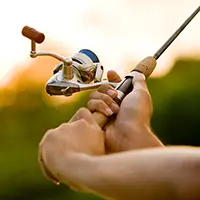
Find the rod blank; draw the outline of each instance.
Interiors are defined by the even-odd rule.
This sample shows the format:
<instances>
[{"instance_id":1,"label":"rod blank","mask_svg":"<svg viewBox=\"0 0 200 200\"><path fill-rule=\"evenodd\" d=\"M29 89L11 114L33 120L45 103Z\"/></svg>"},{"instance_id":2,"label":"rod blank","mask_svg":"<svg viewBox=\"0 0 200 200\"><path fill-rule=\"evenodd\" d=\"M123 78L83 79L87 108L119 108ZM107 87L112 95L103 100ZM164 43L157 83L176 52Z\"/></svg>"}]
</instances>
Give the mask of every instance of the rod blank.
<instances>
[{"instance_id":1,"label":"rod blank","mask_svg":"<svg viewBox=\"0 0 200 200\"><path fill-rule=\"evenodd\" d=\"M191 21L198 13L200 10L200 5L191 15L191 16L186 19L186 20L174 33L163 45L154 55L153 57L157 60L170 45L177 37L184 29Z\"/></svg>"}]
</instances>

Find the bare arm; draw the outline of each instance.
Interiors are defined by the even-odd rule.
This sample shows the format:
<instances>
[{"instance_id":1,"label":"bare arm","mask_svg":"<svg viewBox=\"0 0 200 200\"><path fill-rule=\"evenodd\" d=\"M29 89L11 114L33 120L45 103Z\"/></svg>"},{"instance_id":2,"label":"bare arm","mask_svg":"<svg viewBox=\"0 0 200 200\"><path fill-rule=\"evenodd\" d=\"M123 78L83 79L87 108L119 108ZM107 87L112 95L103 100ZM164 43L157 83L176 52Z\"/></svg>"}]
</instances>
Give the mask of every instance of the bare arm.
<instances>
[{"instance_id":1,"label":"bare arm","mask_svg":"<svg viewBox=\"0 0 200 200\"><path fill-rule=\"evenodd\" d=\"M75 189L80 189L84 191L94 192L102 196L117 200L129 200L136 199L145 200L158 199L185 200L200 199L200 149L196 148L171 147L169 148L159 148L126 152L101 156L89 156L85 154L72 154L63 158L57 158L57 164L53 170L55 171L59 171L59 180L65 184L69 184L68 179L77 184Z\"/></svg>"},{"instance_id":2,"label":"bare arm","mask_svg":"<svg viewBox=\"0 0 200 200\"><path fill-rule=\"evenodd\" d=\"M39 155L40 164L47 176L51 179L55 179L62 183L68 185L74 189L98 194L104 197L117 200L130 200L134 199L145 200L157 199L185 200L200 199L200 149L196 148L177 147L171 148L165 148L161 147L135 150L107 155L105 156L103 131L98 126L93 118L91 113L86 109L81 109L75 116L76 121L62 125L55 129L48 131L45 135L40 144Z\"/></svg>"},{"instance_id":3,"label":"bare arm","mask_svg":"<svg viewBox=\"0 0 200 200\"><path fill-rule=\"evenodd\" d=\"M89 108L91 112L86 109L80 109L69 122L47 132L40 143L39 152L39 160L41 167L46 175L51 179L55 179L77 190L96 193L108 199L123 200L149 200L154 199L165 200L185 200L200 199L200 149L184 147L163 148L162 143L150 132L148 127L152 111L150 98L144 78L140 75L136 74L133 91L125 97L119 109L117 117L115 121L111 121L104 130L100 128L94 119L91 113L96 104L100 105L99 99L106 99L101 103L102 107L97 107L97 111L104 113L108 107L112 110L112 99L107 98L104 91L100 91L94 94L90 102ZM116 152L107 156L104 152ZM133 151L125 152L120 151L131 150ZM144 150L140 148L149 148ZM109 147L109 151L105 147ZM151 149L149 147L156 147Z\"/></svg>"}]
</instances>

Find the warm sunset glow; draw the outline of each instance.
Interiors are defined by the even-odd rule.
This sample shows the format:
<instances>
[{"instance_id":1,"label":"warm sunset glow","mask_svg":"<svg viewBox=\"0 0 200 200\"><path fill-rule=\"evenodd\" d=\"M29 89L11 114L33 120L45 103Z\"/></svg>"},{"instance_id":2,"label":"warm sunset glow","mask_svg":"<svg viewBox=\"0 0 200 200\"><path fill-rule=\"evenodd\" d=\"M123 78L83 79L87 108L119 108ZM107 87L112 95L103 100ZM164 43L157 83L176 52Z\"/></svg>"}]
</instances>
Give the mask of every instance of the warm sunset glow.
<instances>
[{"instance_id":1,"label":"warm sunset glow","mask_svg":"<svg viewBox=\"0 0 200 200\"><path fill-rule=\"evenodd\" d=\"M1 2L1 10L0 14L1 22L1 46L0 51L1 55L0 80L5 80L6 74L15 72L15 67L25 62L30 62L29 54L30 48L30 41L21 36L21 30L24 25L29 25L45 33L46 37L46 44L52 41L56 42L61 49L74 53L83 48L88 48L94 51L100 57L102 62L106 69L116 69L123 75L132 69L125 66L124 62L133 63L137 62L148 55L152 55L199 5L199 0L150 0L75 0L71 1L67 0L59 0L55 1L39 0L30 1L20 0L9 0ZM159 60L158 65L154 75L165 73L177 57L185 55L190 56L200 56L200 13L184 31L180 36Z\"/></svg>"}]
</instances>

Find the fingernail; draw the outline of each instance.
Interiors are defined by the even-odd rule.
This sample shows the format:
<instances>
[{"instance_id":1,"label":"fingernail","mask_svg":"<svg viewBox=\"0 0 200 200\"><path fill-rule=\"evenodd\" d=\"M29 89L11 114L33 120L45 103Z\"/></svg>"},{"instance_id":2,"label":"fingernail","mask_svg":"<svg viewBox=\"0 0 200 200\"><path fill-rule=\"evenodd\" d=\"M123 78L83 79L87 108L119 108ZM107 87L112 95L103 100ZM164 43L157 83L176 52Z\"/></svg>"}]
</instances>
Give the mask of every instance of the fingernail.
<instances>
[{"instance_id":1,"label":"fingernail","mask_svg":"<svg viewBox=\"0 0 200 200\"><path fill-rule=\"evenodd\" d=\"M111 106L111 107L115 114L116 113L117 113L119 109L119 107L116 103L112 103Z\"/></svg>"},{"instance_id":2,"label":"fingernail","mask_svg":"<svg viewBox=\"0 0 200 200\"><path fill-rule=\"evenodd\" d=\"M107 91L108 95L112 96L117 93L116 92L116 91L111 89L110 89Z\"/></svg>"},{"instance_id":3,"label":"fingernail","mask_svg":"<svg viewBox=\"0 0 200 200\"><path fill-rule=\"evenodd\" d=\"M107 109L105 110L107 114L108 116L109 114L109 116L113 114L112 110L109 109L109 108L105 108Z\"/></svg>"}]
</instances>

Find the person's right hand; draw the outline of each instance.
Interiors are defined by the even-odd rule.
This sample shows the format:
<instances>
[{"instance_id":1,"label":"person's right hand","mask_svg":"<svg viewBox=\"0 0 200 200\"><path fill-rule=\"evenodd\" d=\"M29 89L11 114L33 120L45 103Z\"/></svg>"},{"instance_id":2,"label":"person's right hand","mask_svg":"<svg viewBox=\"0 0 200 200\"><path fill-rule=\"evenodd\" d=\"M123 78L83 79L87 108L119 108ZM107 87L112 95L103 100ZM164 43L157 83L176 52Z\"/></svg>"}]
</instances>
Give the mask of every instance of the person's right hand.
<instances>
[{"instance_id":1,"label":"person's right hand","mask_svg":"<svg viewBox=\"0 0 200 200\"><path fill-rule=\"evenodd\" d=\"M98 90L94 92L90 95L90 99L88 103L88 109L92 112L98 111L102 113L107 116L109 116L113 114L117 114L116 117L112 118L109 122L104 128L105 132L105 136L106 148L107 152L117 152L127 150L152 147L163 146L163 145L155 136L151 131L150 126L150 121L152 113L152 108L151 97L147 87L144 75L138 72L134 72L133 85L133 89L123 100L119 107L113 99L117 97L117 91L109 85L102 85ZM119 76L115 71L109 71L107 75L109 81L116 82L122 81Z\"/></svg>"}]
</instances>

